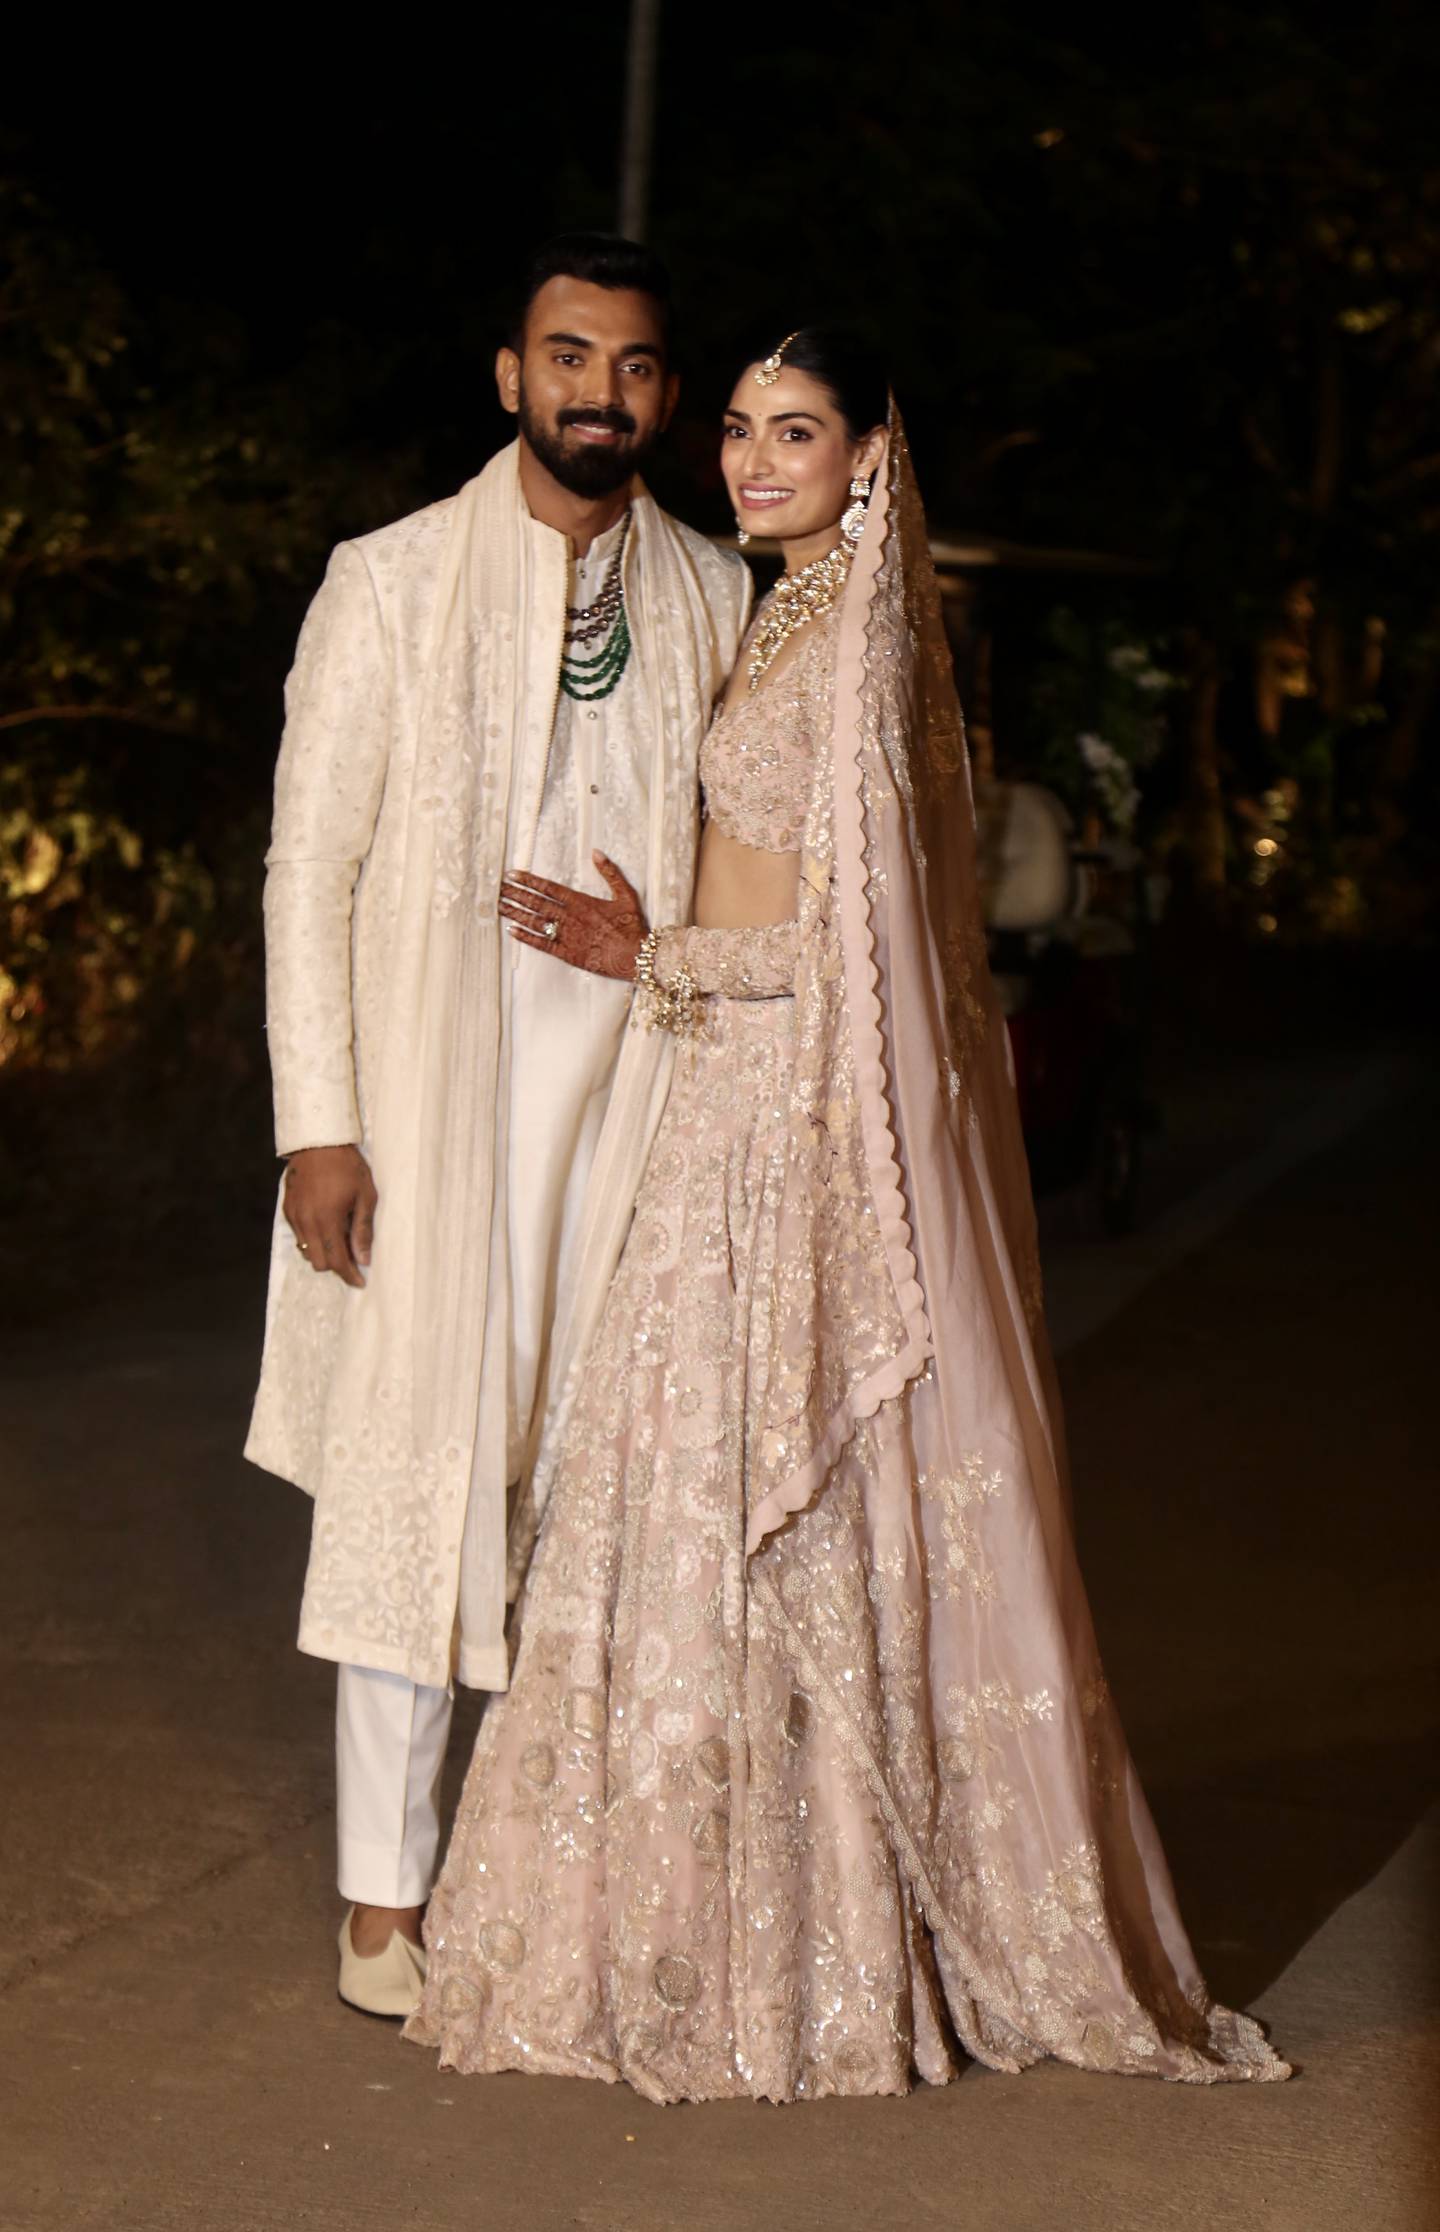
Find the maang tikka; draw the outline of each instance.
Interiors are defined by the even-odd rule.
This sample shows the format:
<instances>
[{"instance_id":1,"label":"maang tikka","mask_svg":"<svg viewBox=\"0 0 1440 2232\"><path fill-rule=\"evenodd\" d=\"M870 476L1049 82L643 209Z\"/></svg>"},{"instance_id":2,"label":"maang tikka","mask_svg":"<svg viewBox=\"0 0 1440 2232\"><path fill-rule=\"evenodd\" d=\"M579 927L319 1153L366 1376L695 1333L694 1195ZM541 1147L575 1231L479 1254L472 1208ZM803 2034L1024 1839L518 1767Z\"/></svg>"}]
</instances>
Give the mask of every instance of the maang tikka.
<instances>
[{"instance_id":1,"label":"maang tikka","mask_svg":"<svg viewBox=\"0 0 1440 2232\"><path fill-rule=\"evenodd\" d=\"M841 533L851 545L858 545L863 534L867 513L867 506L871 488L868 480L858 475L852 478L848 492L854 501L841 517Z\"/></svg>"},{"instance_id":2,"label":"maang tikka","mask_svg":"<svg viewBox=\"0 0 1440 2232\"><path fill-rule=\"evenodd\" d=\"M755 384L767 387L776 383L783 368L784 353L798 337L798 329L786 336L756 370L753 375Z\"/></svg>"}]
</instances>

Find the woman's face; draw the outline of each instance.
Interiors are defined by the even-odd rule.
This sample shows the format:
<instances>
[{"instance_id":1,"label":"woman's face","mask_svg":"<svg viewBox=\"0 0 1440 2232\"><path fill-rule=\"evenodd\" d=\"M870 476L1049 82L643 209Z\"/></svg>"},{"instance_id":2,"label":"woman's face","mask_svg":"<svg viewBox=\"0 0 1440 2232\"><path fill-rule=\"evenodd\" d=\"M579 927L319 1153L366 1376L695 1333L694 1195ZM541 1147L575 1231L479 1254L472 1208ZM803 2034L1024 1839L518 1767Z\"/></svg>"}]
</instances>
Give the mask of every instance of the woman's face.
<instances>
[{"instance_id":1,"label":"woman's face","mask_svg":"<svg viewBox=\"0 0 1440 2232\"><path fill-rule=\"evenodd\" d=\"M738 522L746 531L794 543L834 531L849 500L850 479L873 472L883 448L883 429L854 440L830 392L812 375L783 366L773 385L757 385L754 364L740 374L725 416L721 463Z\"/></svg>"}]
</instances>

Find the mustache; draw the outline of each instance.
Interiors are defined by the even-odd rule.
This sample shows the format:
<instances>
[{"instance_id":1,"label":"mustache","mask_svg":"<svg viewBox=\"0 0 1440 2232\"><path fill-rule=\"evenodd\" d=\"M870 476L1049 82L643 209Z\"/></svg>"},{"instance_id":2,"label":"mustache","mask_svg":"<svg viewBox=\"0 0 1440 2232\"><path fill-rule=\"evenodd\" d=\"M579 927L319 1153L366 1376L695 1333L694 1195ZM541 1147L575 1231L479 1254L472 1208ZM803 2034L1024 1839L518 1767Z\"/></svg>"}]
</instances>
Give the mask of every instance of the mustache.
<instances>
[{"instance_id":1,"label":"mustache","mask_svg":"<svg viewBox=\"0 0 1440 2232\"><path fill-rule=\"evenodd\" d=\"M578 407L559 411L556 422L561 429L579 425L599 427L621 434L635 434L636 422L629 413L619 408L588 408Z\"/></svg>"}]
</instances>

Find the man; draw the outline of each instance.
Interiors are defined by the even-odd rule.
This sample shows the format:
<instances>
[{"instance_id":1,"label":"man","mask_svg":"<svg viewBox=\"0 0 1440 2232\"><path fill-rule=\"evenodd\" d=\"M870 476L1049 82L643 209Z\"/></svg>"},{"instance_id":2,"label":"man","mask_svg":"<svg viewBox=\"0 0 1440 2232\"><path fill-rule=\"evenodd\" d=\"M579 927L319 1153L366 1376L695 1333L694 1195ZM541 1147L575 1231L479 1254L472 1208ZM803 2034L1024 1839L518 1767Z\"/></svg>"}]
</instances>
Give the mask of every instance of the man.
<instances>
[{"instance_id":1,"label":"man","mask_svg":"<svg viewBox=\"0 0 1440 2232\"><path fill-rule=\"evenodd\" d=\"M495 365L501 402L518 420L518 439L455 497L336 550L305 625L290 680L265 895L269 1027L279 1151L287 1164L273 1246L264 1358L247 1456L311 1492L316 1503L300 1647L339 1662L337 1740L342 1996L370 2011L403 2016L419 1996L421 1916L436 1865L438 1787L453 1683L505 1688L506 1494L527 1479L543 1418L573 1359L564 1303L583 1259L590 1290L619 1250L614 1202L630 1199L664 1099L669 1034L627 1030L629 986L565 968L505 934L501 878L518 869L611 895L616 913L687 920L696 833L698 741L748 618L749 573L661 512L635 476L674 411L666 274L647 250L604 235L555 240L534 261L518 328Z\"/></svg>"}]
</instances>

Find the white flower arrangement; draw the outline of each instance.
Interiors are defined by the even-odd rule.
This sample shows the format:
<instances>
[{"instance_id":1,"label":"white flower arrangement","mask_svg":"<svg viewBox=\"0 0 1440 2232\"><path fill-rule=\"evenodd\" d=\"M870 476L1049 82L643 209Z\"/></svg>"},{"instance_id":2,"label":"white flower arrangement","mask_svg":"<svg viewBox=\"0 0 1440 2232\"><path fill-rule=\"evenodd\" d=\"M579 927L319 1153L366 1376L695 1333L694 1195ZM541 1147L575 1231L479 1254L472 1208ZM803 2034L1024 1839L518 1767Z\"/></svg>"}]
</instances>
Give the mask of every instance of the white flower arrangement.
<instances>
[{"instance_id":1,"label":"white flower arrangement","mask_svg":"<svg viewBox=\"0 0 1440 2232\"><path fill-rule=\"evenodd\" d=\"M1117 832L1129 836L1134 830L1140 794L1130 763L1117 748L1098 735L1089 732L1078 735L1076 742L1108 819Z\"/></svg>"}]
</instances>

